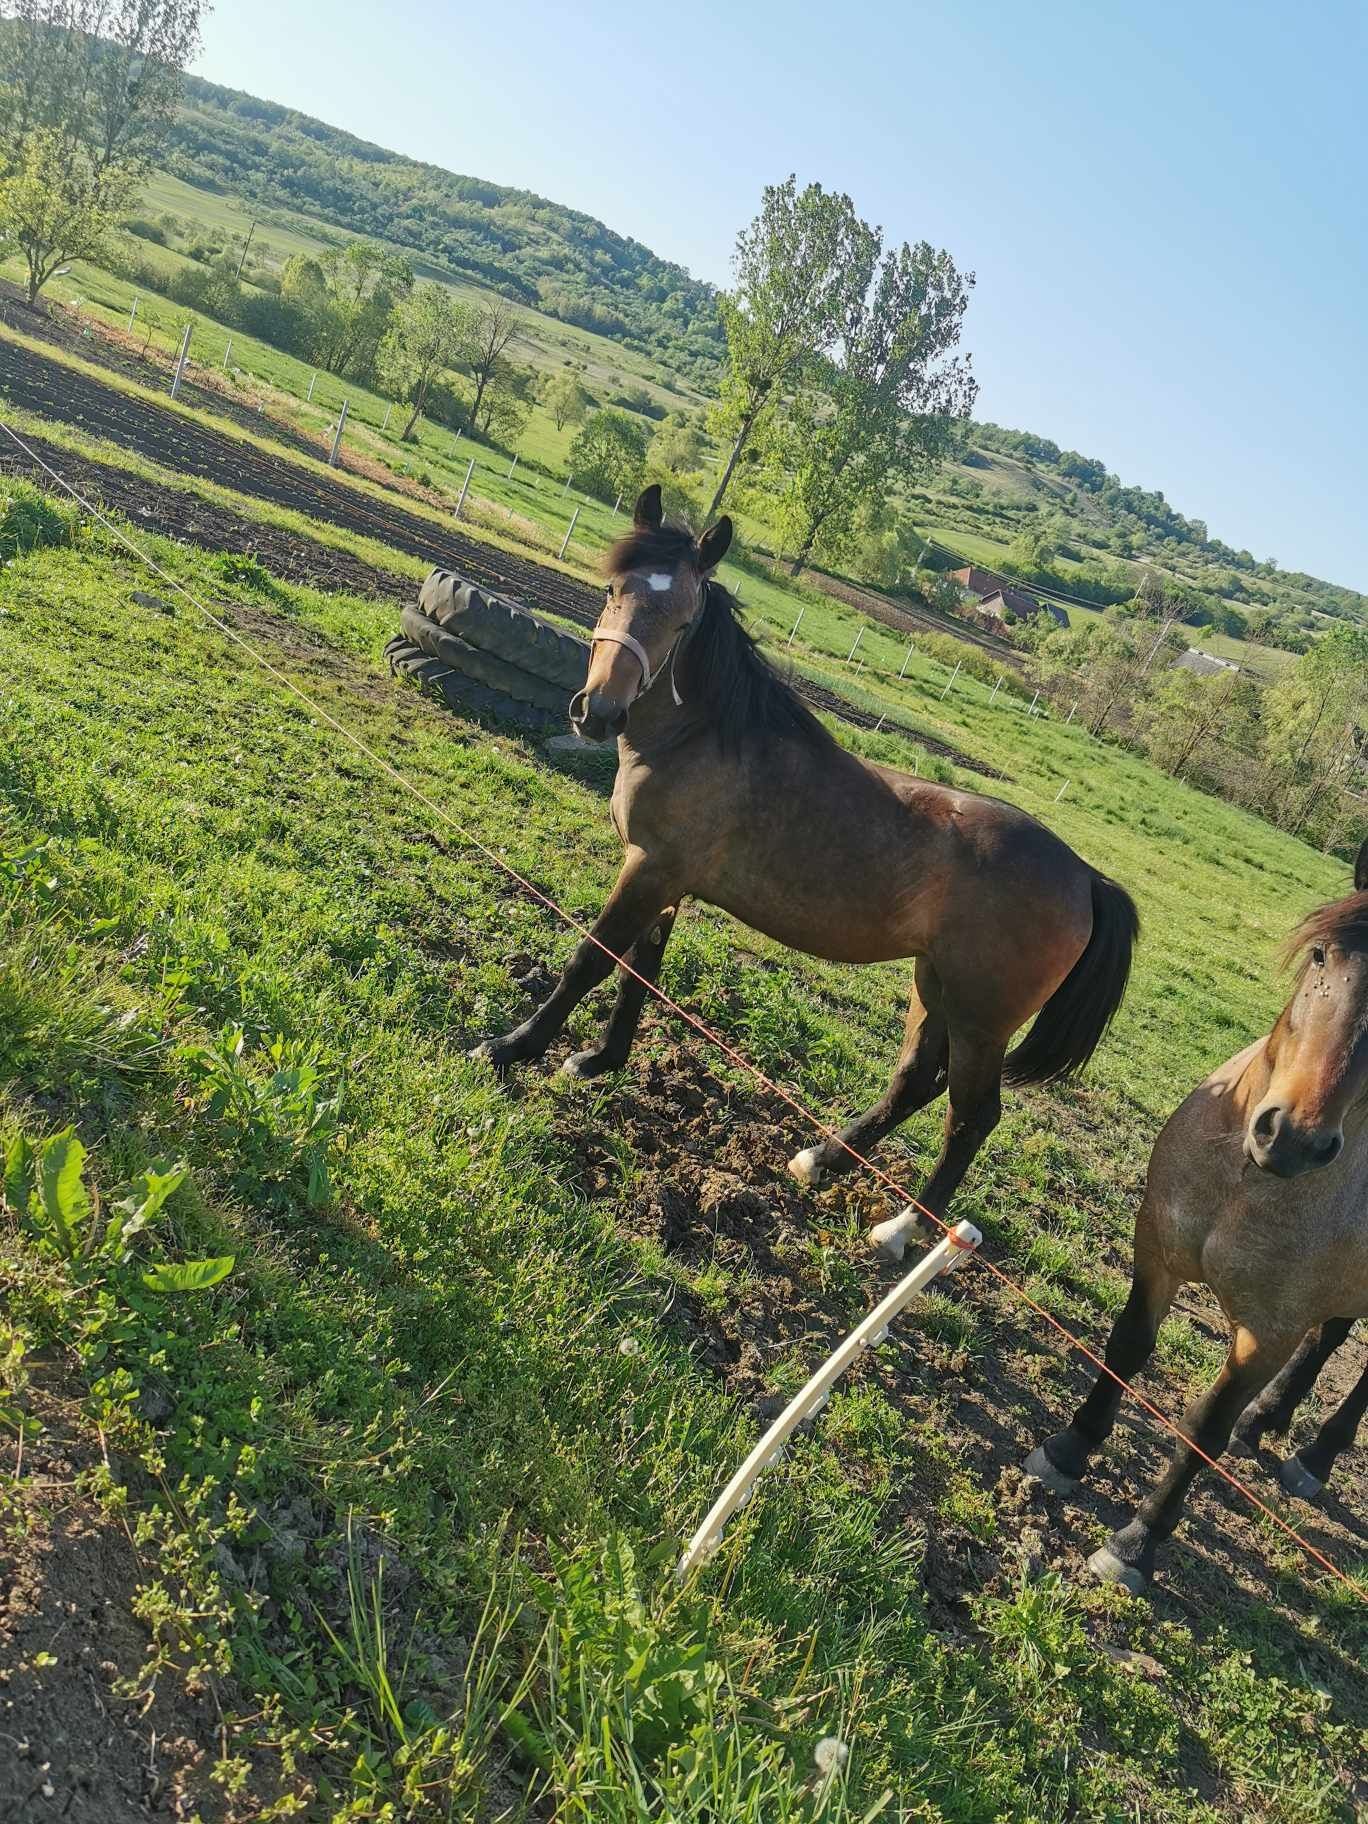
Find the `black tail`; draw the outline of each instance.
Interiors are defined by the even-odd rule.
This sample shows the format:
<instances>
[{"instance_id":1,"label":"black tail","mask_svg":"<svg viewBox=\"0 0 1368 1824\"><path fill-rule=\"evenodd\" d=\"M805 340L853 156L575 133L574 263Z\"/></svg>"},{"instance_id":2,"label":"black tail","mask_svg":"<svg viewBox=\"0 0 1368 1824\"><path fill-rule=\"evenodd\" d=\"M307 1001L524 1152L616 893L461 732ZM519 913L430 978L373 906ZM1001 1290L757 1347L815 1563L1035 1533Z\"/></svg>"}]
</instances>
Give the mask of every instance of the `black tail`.
<instances>
[{"instance_id":1,"label":"black tail","mask_svg":"<svg viewBox=\"0 0 1368 1824\"><path fill-rule=\"evenodd\" d=\"M1025 1039L1007 1056L1003 1081L1013 1084L1042 1083L1062 1078L1081 1070L1093 1055L1123 999L1130 972L1134 946L1139 934L1139 916L1133 900L1123 887L1094 871L1092 875L1093 927L1086 948L1068 976L1042 1008Z\"/></svg>"}]
</instances>

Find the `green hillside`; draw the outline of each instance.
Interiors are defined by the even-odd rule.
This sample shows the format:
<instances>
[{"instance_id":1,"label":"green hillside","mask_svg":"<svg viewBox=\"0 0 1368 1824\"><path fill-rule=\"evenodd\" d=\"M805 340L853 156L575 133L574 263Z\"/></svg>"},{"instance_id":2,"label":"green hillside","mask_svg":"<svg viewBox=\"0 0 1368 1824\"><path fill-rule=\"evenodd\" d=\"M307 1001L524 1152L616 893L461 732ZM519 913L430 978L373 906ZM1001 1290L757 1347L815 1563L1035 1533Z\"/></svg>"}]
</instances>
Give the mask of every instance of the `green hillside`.
<instances>
[{"instance_id":1,"label":"green hillside","mask_svg":"<svg viewBox=\"0 0 1368 1824\"><path fill-rule=\"evenodd\" d=\"M567 323L608 334L697 379L711 375L725 347L711 287L595 219L539 196L401 157L291 109L194 78L186 78L185 102L173 131L168 161L174 173L197 185L235 191L259 204L301 209L352 233L379 237L436 260Z\"/></svg>"}]
</instances>

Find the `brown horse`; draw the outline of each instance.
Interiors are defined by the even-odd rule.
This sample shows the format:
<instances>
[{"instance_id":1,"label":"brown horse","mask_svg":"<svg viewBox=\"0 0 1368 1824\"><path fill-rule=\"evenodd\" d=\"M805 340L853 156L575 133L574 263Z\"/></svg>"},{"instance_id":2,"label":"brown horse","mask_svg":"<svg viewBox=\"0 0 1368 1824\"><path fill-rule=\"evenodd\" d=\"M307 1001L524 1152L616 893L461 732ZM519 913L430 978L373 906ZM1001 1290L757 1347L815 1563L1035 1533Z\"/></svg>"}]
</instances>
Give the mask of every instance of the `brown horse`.
<instances>
[{"instance_id":1,"label":"brown horse","mask_svg":"<svg viewBox=\"0 0 1368 1824\"><path fill-rule=\"evenodd\" d=\"M1218 1458L1232 1439L1251 1452L1265 1429L1282 1430L1356 1317L1368 1313L1368 852L1366 843L1355 867L1355 894L1312 913L1294 936L1291 949L1303 958L1294 991L1271 1033L1226 1062L1181 1104L1155 1142L1136 1228L1132 1293L1110 1336L1104 1360L1127 1380L1145 1363L1180 1284L1204 1283L1214 1291L1232 1328L1231 1348L1220 1376L1183 1414L1184 1442L1134 1518L1089 1559L1095 1574L1141 1592L1149 1585L1157 1546L1173 1532L1203 1457ZM1035 1449L1026 1472L1057 1492L1072 1492L1111 1431L1122 1395L1116 1382L1102 1373L1068 1428ZM1351 1441L1368 1402L1367 1372L1310 1448L1282 1465L1283 1486L1304 1497L1318 1493L1338 1453Z\"/></svg>"},{"instance_id":2,"label":"brown horse","mask_svg":"<svg viewBox=\"0 0 1368 1824\"><path fill-rule=\"evenodd\" d=\"M625 1065L647 989L658 973L677 907L688 894L711 903L792 948L844 963L917 958L903 1046L891 1087L843 1136L861 1154L946 1088L949 1102L943 1148L921 1199L940 1216L1000 1114L1001 1082L1046 1082L1083 1067L1123 998L1139 923L1132 900L1039 823L1013 806L866 763L842 748L758 653L736 618L734 601L713 575L731 540L726 518L699 537L662 520L660 490L652 486L637 500L634 528L609 551L607 601L593 636L586 685L571 703L571 722L583 735L620 737L612 817L627 851L621 872L598 919L545 1004L513 1031L476 1051L499 1067L542 1056L575 1005L613 969L612 952L630 962L602 1043L567 1060L566 1071L587 1078ZM849 1164L849 1153L832 1141L797 1154L789 1169L812 1186ZM874 1231L889 1253L903 1253L904 1228L895 1222ZM1008 1055L1012 1034L1039 1013L1029 1035Z\"/></svg>"}]
</instances>

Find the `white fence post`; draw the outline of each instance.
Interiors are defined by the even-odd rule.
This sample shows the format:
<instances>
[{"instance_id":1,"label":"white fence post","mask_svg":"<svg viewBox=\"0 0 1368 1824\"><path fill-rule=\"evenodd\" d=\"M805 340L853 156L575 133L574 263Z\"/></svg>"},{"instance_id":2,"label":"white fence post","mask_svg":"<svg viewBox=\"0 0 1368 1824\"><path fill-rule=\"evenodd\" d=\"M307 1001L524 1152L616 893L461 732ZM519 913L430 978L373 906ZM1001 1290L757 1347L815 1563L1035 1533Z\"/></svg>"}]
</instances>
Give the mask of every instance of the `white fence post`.
<instances>
[{"instance_id":1,"label":"white fence post","mask_svg":"<svg viewBox=\"0 0 1368 1824\"><path fill-rule=\"evenodd\" d=\"M1066 792L1071 781L1066 778L1057 793L1054 802L1058 803L1062 799Z\"/></svg>"},{"instance_id":2,"label":"white fence post","mask_svg":"<svg viewBox=\"0 0 1368 1824\"><path fill-rule=\"evenodd\" d=\"M914 650L914 643L910 638L898 676L900 680L903 679Z\"/></svg>"},{"instance_id":3,"label":"white fence post","mask_svg":"<svg viewBox=\"0 0 1368 1824\"><path fill-rule=\"evenodd\" d=\"M794 639L801 625L802 620L805 613L805 603L800 609L786 642L786 647L791 647Z\"/></svg>"},{"instance_id":4,"label":"white fence post","mask_svg":"<svg viewBox=\"0 0 1368 1824\"><path fill-rule=\"evenodd\" d=\"M129 316L128 329L130 333L133 329L138 307L139 298L136 293L132 300Z\"/></svg>"},{"instance_id":5,"label":"white fence post","mask_svg":"<svg viewBox=\"0 0 1368 1824\"><path fill-rule=\"evenodd\" d=\"M576 506L558 554L558 561L563 560L581 510L579 506Z\"/></svg>"},{"instance_id":6,"label":"white fence post","mask_svg":"<svg viewBox=\"0 0 1368 1824\"><path fill-rule=\"evenodd\" d=\"M1002 684L1002 677L999 676L994 685L993 690L990 695L990 703L994 700Z\"/></svg>"},{"instance_id":7,"label":"white fence post","mask_svg":"<svg viewBox=\"0 0 1368 1824\"><path fill-rule=\"evenodd\" d=\"M475 459L473 455L469 460L467 472L463 482L454 517L459 520L465 503L475 464Z\"/></svg>"},{"instance_id":8,"label":"white fence post","mask_svg":"<svg viewBox=\"0 0 1368 1824\"><path fill-rule=\"evenodd\" d=\"M229 365L232 345L231 338L228 338L226 343L222 366L223 371L227 372Z\"/></svg>"},{"instance_id":9,"label":"white fence post","mask_svg":"<svg viewBox=\"0 0 1368 1824\"><path fill-rule=\"evenodd\" d=\"M340 410L329 457L329 467L337 466L343 434L348 412L348 401L344 400Z\"/></svg>"},{"instance_id":10,"label":"white fence post","mask_svg":"<svg viewBox=\"0 0 1368 1824\"><path fill-rule=\"evenodd\" d=\"M186 365L193 326L187 322L171 386L170 396L174 401L178 397Z\"/></svg>"},{"instance_id":11,"label":"white fence post","mask_svg":"<svg viewBox=\"0 0 1368 1824\"><path fill-rule=\"evenodd\" d=\"M957 661L954 671L951 676L941 694L941 700L943 700L953 685L957 678L961 669L962 661Z\"/></svg>"},{"instance_id":12,"label":"white fence post","mask_svg":"<svg viewBox=\"0 0 1368 1824\"><path fill-rule=\"evenodd\" d=\"M864 636L865 629L862 625L857 632L855 639L847 655L846 663L849 665L853 659L856 651L860 644Z\"/></svg>"},{"instance_id":13,"label":"white fence post","mask_svg":"<svg viewBox=\"0 0 1368 1824\"><path fill-rule=\"evenodd\" d=\"M1038 689L1033 697L1029 711L1029 715L1033 718L1036 714L1040 693Z\"/></svg>"},{"instance_id":14,"label":"white fence post","mask_svg":"<svg viewBox=\"0 0 1368 1824\"><path fill-rule=\"evenodd\" d=\"M311 403L318 375L316 370L312 373L306 396L306 403Z\"/></svg>"},{"instance_id":15,"label":"white fence post","mask_svg":"<svg viewBox=\"0 0 1368 1824\"><path fill-rule=\"evenodd\" d=\"M392 412L392 403L388 403L382 424L382 435L386 433Z\"/></svg>"},{"instance_id":16,"label":"white fence post","mask_svg":"<svg viewBox=\"0 0 1368 1824\"><path fill-rule=\"evenodd\" d=\"M886 1339L891 1322L932 1280L954 1268L981 1243L981 1233L969 1222L961 1221L867 1314L787 1405L730 1479L687 1546L675 1573L680 1582L719 1548L727 1522L747 1503L762 1472L778 1462L792 1433L826 1406L833 1385L865 1348L876 1347ZM901 1255L906 1234L918 1219L911 1207L871 1232L875 1240Z\"/></svg>"},{"instance_id":17,"label":"white fence post","mask_svg":"<svg viewBox=\"0 0 1368 1824\"><path fill-rule=\"evenodd\" d=\"M519 455L515 453L510 464L506 477L507 480L511 480L517 465Z\"/></svg>"}]
</instances>

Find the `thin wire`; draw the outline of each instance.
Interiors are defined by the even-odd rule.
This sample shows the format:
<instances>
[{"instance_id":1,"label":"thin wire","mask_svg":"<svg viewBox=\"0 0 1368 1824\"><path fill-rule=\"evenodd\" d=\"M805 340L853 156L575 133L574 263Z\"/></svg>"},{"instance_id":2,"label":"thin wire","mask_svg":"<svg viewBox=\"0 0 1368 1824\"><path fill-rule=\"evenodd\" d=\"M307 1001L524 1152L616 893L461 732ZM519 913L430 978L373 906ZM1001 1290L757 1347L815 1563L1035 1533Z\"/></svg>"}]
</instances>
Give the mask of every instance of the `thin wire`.
<instances>
[{"instance_id":1,"label":"thin wire","mask_svg":"<svg viewBox=\"0 0 1368 1824\"><path fill-rule=\"evenodd\" d=\"M663 1005L894 1192L897 1197L949 1236L953 1226L921 1203L880 1166L866 1157L786 1089L601 941L582 921L559 905L474 834L262 654L244 636L215 613L33 450L7 422L0 418L0 427L24 453L152 572L189 601L206 620L390 778L525 891L637 981ZM1178 1440L1355 1595L1368 1603L1368 1592L1218 1461L1209 1455L1174 1422L979 1249L969 1255Z\"/></svg>"}]
</instances>

